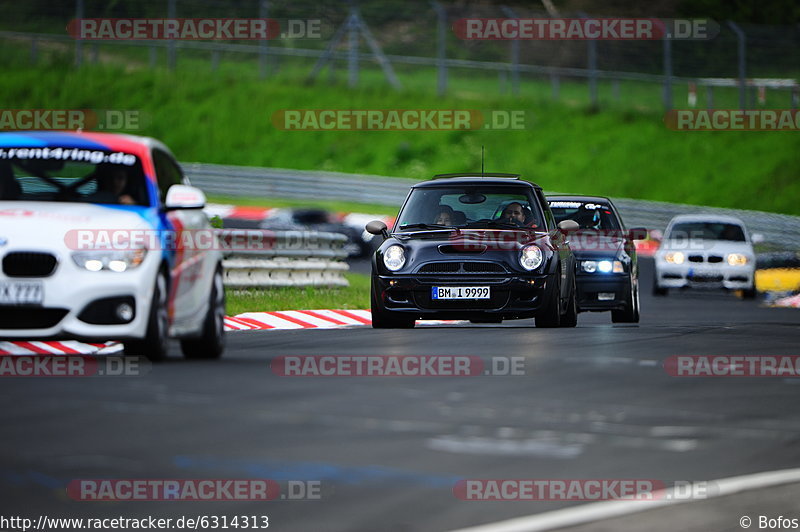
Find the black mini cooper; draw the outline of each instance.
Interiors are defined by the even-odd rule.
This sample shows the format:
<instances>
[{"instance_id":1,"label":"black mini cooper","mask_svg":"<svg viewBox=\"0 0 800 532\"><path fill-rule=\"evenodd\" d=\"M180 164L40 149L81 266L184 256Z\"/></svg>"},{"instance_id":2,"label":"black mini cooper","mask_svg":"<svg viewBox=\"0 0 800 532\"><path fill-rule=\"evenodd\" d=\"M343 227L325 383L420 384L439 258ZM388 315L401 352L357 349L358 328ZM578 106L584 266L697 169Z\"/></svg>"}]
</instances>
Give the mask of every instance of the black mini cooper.
<instances>
[{"instance_id":1,"label":"black mini cooper","mask_svg":"<svg viewBox=\"0 0 800 532\"><path fill-rule=\"evenodd\" d=\"M567 221L558 225L539 186L522 180L515 174L446 174L413 186L390 233L383 221L374 221L367 224L367 231L385 238L372 259L371 311L373 328L413 328L416 319L467 319L477 323L497 323L507 319L535 318L536 327L574 327L577 320L575 260L567 241L567 232L579 228L575 222Z\"/></svg>"},{"instance_id":2,"label":"black mini cooper","mask_svg":"<svg viewBox=\"0 0 800 532\"><path fill-rule=\"evenodd\" d=\"M612 323L638 323L640 313L637 256L633 238L645 238L647 230L640 228L627 230L616 208L608 198L596 196L551 195L546 197L557 221L573 220L579 225L579 229L570 233L569 240L577 261L577 295L579 311L611 311Z\"/></svg>"}]
</instances>

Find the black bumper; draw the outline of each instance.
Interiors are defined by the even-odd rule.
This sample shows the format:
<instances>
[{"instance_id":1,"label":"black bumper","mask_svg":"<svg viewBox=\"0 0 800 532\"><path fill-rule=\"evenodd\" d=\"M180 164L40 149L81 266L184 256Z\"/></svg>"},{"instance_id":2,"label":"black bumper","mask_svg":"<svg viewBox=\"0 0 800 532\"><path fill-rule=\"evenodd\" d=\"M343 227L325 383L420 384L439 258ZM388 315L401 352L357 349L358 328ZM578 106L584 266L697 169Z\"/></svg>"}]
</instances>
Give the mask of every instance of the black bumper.
<instances>
[{"instance_id":1,"label":"black bumper","mask_svg":"<svg viewBox=\"0 0 800 532\"><path fill-rule=\"evenodd\" d=\"M579 311L594 311L621 310L626 308L629 300L630 288L630 276L621 274L613 277L607 275L600 279L598 275L576 275L577 294ZM614 293L614 300L598 300L598 293Z\"/></svg>"},{"instance_id":2,"label":"black bumper","mask_svg":"<svg viewBox=\"0 0 800 532\"><path fill-rule=\"evenodd\" d=\"M556 285L552 275L512 275L478 278L471 276L421 276L407 275L389 276L373 275L373 286L376 298L389 311L414 315L421 319L470 319L491 317L502 319L517 319L534 317L548 299L550 292ZM432 300L432 288L437 286L490 286L490 298L482 300Z\"/></svg>"}]
</instances>

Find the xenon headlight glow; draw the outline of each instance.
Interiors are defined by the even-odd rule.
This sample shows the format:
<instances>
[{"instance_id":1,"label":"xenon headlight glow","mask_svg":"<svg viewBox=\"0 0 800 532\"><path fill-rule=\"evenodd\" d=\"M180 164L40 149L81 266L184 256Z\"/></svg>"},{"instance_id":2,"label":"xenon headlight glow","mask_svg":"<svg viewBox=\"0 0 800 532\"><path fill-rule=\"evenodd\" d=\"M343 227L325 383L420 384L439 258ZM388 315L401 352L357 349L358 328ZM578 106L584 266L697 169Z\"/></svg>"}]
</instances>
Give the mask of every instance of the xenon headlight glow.
<instances>
[{"instance_id":1,"label":"xenon headlight glow","mask_svg":"<svg viewBox=\"0 0 800 532\"><path fill-rule=\"evenodd\" d=\"M107 270L119 273L135 268L142 264L147 253L146 248L140 248L129 250L109 250L79 251L72 253L72 258L76 265L89 271L98 271Z\"/></svg>"}]
</instances>

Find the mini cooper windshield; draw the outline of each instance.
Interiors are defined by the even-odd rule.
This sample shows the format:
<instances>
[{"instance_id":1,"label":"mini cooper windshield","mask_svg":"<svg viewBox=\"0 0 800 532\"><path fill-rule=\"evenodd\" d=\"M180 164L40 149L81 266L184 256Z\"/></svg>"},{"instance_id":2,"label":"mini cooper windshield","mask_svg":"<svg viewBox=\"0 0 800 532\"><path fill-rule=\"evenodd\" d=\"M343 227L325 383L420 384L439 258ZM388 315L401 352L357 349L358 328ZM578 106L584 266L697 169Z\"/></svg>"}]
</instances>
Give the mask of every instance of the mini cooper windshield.
<instances>
[{"instance_id":1,"label":"mini cooper windshield","mask_svg":"<svg viewBox=\"0 0 800 532\"><path fill-rule=\"evenodd\" d=\"M470 186L453 187L453 186L437 188L430 187L413 189L405 207L399 215L395 230L401 232L408 231L431 230L454 228L497 229L535 229L544 230L543 216L538 204L528 191L518 186Z\"/></svg>"}]
</instances>

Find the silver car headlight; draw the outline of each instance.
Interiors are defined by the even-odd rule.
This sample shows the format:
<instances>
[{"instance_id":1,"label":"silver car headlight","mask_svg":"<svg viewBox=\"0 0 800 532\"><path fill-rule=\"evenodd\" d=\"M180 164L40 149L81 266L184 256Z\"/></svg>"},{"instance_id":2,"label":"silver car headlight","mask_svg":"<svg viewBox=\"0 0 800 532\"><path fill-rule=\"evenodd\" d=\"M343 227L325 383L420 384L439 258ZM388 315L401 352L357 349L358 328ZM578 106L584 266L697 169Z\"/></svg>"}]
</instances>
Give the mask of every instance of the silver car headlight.
<instances>
[{"instance_id":1,"label":"silver car headlight","mask_svg":"<svg viewBox=\"0 0 800 532\"><path fill-rule=\"evenodd\" d=\"M674 264L681 264L685 261L685 257L683 253L679 251L675 252L667 252L664 256L664 260L669 263Z\"/></svg>"},{"instance_id":2,"label":"silver car headlight","mask_svg":"<svg viewBox=\"0 0 800 532\"><path fill-rule=\"evenodd\" d=\"M383 254L383 262L387 269L391 271L397 271L402 268L405 263L405 252L403 247L399 245L392 245L387 248Z\"/></svg>"},{"instance_id":3,"label":"silver car headlight","mask_svg":"<svg viewBox=\"0 0 800 532\"><path fill-rule=\"evenodd\" d=\"M543 254L540 248L535 245L528 245L523 247L520 253L519 261L521 266L525 269L529 271L536 269L543 263Z\"/></svg>"},{"instance_id":4,"label":"silver car headlight","mask_svg":"<svg viewBox=\"0 0 800 532\"><path fill-rule=\"evenodd\" d=\"M748 263L749 259L746 255L739 253L732 253L727 255L727 261L729 265L734 266L743 266Z\"/></svg>"},{"instance_id":5,"label":"silver car headlight","mask_svg":"<svg viewBox=\"0 0 800 532\"><path fill-rule=\"evenodd\" d=\"M147 249L142 248L127 250L102 250L82 251L72 252L72 258L76 265L88 271L98 271L107 270L120 273L136 268L142 264L147 253Z\"/></svg>"}]
</instances>

